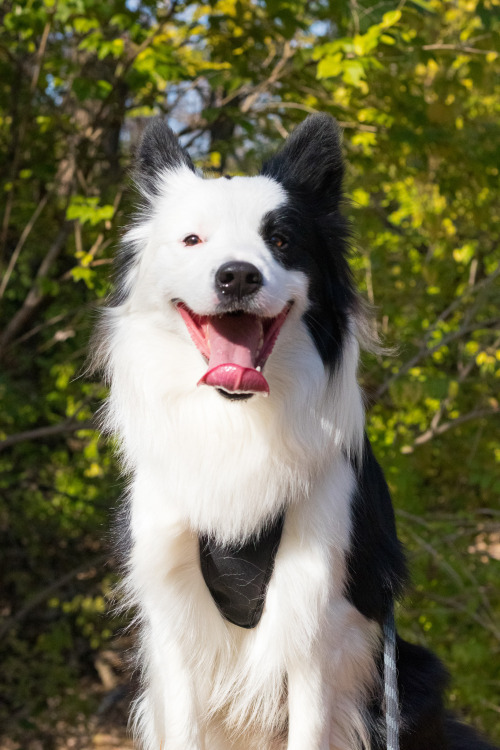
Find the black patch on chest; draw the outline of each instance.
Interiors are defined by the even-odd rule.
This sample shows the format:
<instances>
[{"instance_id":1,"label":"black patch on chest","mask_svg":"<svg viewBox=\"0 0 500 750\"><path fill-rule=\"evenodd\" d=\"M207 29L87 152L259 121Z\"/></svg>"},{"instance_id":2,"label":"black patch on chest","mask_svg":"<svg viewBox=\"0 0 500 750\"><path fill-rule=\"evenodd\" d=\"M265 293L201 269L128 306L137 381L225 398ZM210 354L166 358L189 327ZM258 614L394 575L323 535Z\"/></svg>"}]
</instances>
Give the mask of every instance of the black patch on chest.
<instances>
[{"instance_id":1,"label":"black patch on chest","mask_svg":"<svg viewBox=\"0 0 500 750\"><path fill-rule=\"evenodd\" d=\"M223 617L234 624L247 629L255 627L258 623L263 611L267 589L273 571L275 558L281 539L285 516L284 512L258 535L254 535L242 545L221 545L206 535L200 535L199 542L201 570L206 584Z\"/></svg>"}]
</instances>

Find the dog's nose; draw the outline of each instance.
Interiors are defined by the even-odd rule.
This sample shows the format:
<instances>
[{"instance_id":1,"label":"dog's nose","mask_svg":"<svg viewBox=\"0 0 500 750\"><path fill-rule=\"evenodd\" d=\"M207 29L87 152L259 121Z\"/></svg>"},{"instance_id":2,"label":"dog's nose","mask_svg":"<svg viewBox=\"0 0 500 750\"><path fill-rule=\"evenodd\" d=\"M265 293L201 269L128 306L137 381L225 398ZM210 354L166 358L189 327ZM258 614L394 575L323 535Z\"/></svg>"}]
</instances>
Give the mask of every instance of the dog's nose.
<instances>
[{"instance_id":1,"label":"dog's nose","mask_svg":"<svg viewBox=\"0 0 500 750\"><path fill-rule=\"evenodd\" d=\"M248 262L240 261L231 261L222 265L216 273L215 282L216 288L220 296L227 298L241 299L258 291L263 284L263 278L262 274L257 267Z\"/></svg>"}]
</instances>

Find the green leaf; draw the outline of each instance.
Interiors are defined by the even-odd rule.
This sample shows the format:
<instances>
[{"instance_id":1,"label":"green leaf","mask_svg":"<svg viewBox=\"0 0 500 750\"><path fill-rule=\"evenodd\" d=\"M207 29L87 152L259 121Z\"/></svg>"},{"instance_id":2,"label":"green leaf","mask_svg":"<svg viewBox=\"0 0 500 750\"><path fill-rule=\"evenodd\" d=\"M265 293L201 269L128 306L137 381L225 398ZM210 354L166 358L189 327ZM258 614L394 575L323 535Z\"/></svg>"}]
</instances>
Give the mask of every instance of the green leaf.
<instances>
[{"instance_id":1,"label":"green leaf","mask_svg":"<svg viewBox=\"0 0 500 750\"><path fill-rule=\"evenodd\" d=\"M381 28L385 29L390 27L394 25L400 21L402 14L401 10L397 9L398 10L387 11L383 16L381 24L380 23Z\"/></svg>"},{"instance_id":2,"label":"green leaf","mask_svg":"<svg viewBox=\"0 0 500 750\"><path fill-rule=\"evenodd\" d=\"M317 77L320 79L339 76L343 69L343 62L342 55L340 52L333 55L324 57L319 63L317 69Z\"/></svg>"},{"instance_id":3,"label":"green leaf","mask_svg":"<svg viewBox=\"0 0 500 750\"><path fill-rule=\"evenodd\" d=\"M358 60L345 60L342 67L342 75L345 82L355 87L359 87L362 80L366 78L366 74L362 62Z\"/></svg>"}]
</instances>

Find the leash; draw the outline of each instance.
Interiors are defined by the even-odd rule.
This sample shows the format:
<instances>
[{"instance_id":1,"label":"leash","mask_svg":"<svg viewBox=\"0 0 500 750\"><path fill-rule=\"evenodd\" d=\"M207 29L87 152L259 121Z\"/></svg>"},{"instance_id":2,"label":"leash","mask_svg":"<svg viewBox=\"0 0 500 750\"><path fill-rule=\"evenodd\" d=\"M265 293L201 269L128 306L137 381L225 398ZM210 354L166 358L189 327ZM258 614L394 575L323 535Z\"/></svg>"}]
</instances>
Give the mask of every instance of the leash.
<instances>
[{"instance_id":1,"label":"leash","mask_svg":"<svg viewBox=\"0 0 500 750\"><path fill-rule=\"evenodd\" d=\"M394 613L392 606L383 626L384 640L384 687L385 713L387 737L387 750L399 750L399 726L400 722L396 659L396 631Z\"/></svg>"}]
</instances>

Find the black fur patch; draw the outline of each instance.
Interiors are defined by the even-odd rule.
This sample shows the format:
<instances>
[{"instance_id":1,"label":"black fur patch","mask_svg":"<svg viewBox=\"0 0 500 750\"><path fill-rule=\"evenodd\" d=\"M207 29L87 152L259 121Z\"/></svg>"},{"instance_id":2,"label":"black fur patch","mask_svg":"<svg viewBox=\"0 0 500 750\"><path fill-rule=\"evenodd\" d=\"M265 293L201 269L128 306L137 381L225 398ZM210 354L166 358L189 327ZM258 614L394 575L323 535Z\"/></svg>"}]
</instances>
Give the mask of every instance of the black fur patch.
<instances>
[{"instance_id":1,"label":"black fur patch","mask_svg":"<svg viewBox=\"0 0 500 750\"><path fill-rule=\"evenodd\" d=\"M493 746L487 740L472 728L463 724L451 715L447 715L445 719L445 733L448 743L447 747L451 750L498 750Z\"/></svg>"},{"instance_id":2,"label":"black fur patch","mask_svg":"<svg viewBox=\"0 0 500 750\"><path fill-rule=\"evenodd\" d=\"M132 243L125 243L123 240L113 261L113 270L112 274L113 284L113 291L107 302L109 307L116 307L124 303L128 296L125 284L130 271L137 262L138 250Z\"/></svg>"},{"instance_id":3,"label":"black fur patch","mask_svg":"<svg viewBox=\"0 0 500 750\"><path fill-rule=\"evenodd\" d=\"M400 713L400 750L451 750L444 739L444 718L442 702L442 693L447 683L447 674L439 660L430 652L421 647L411 645L397 636L396 660ZM371 750L386 750L385 731L385 716L383 694L383 655L382 650L379 654L377 666L379 677L378 693L368 707L371 720Z\"/></svg>"},{"instance_id":4,"label":"black fur patch","mask_svg":"<svg viewBox=\"0 0 500 750\"><path fill-rule=\"evenodd\" d=\"M397 642L397 654L398 686L401 710L401 750L443 750L448 747L445 739L442 695L448 681L446 670L436 656L424 648L409 643L398 637Z\"/></svg>"},{"instance_id":5,"label":"black fur patch","mask_svg":"<svg viewBox=\"0 0 500 750\"><path fill-rule=\"evenodd\" d=\"M401 595L408 576L404 553L396 534L395 519L388 487L382 471L374 456L366 435L361 465L355 461L353 467L357 475L357 486L351 505L352 527L350 549L347 558L348 579L346 587L346 597L363 615L382 624L390 611L393 601ZM409 643L398 637L396 656L401 717L400 736L400 750L496 750L473 730L445 713L443 706L443 694L448 682L447 672L437 657L426 649ZM372 721L372 750L385 750L383 696L383 657L381 652L378 659L379 683L381 687L368 708Z\"/></svg>"},{"instance_id":6,"label":"black fur patch","mask_svg":"<svg viewBox=\"0 0 500 750\"><path fill-rule=\"evenodd\" d=\"M401 595L408 576L403 549L397 537L394 514L388 487L382 471L374 456L369 440L365 437L362 460L360 468L355 461L354 468L357 473L357 486L351 505L352 528L349 553L347 557L348 580L346 590L346 596L363 615L382 624L391 608L393 600Z\"/></svg>"},{"instance_id":7,"label":"black fur patch","mask_svg":"<svg viewBox=\"0 0 500 750\"><path fill-rule=\"evenodd\" d=\"M439 659L425 648L411 644L398 637L396 656L400 705L400 750L497 750L470 727L463 724L454 717L443 710L443 694L448 682L448 674ZM371 750L386 750L382 690L383 678L383 659L380 653L378 668L380 676L380 685L379 694L368 707L371 718Z\"/></svg>"},{"instance_id":8,"label":"black fur patch","mask_svg":"<svg viewBox=\"0 0 500 750\"><path fill-rule=\"evenodd\" d=\"M310 280L309 292L310 306L305 316L305 321L325 365L333 370L339 361L348 323L348 315L356 306L356 293L348 262L349 240L349 224L341 212L343 167L339 130L334 119L326 115L315 115L308 118L293 132L280 151L263 166L262 174L280 182L286 190L289 199L286 205L268 214L264 219L260 231L277 260L286 268L303 270ZM275 233L287 240L284 246L277 248L270 240Z\"/></svg>"},{"instance_id":9,"label":"black fur patch","mask_svg":"<svg viewBox=\"0 0 500 750\"><path fill-rule=\"evenodd\" d=\"M335 120L327 114L318 114L309 117L299 125L285 142L281 150L264 164L261 173L278 181L287 189L299 194L307 202L312 201L312 209L314 217L322 217L337 210L341 195L344 166L341 148L341 136L339 128Z\"/></svg>"},{"instance_id":10,"label":"black fur patch","mask_svg":"<svg viewBox=\"0 0 500 750\"><path fill-rule=\"evenodd\" d=\"M153 195L157 195L159 191L159 179L166 170L186 166L194 172L195 168L188 154L181 146L177 136L163 120L158 118L151 121L146 128L139 147L136 161L135 180Z\"/></svg>"}]
</instances>

